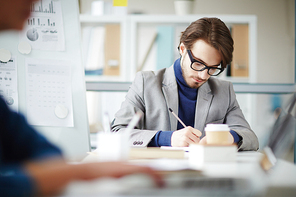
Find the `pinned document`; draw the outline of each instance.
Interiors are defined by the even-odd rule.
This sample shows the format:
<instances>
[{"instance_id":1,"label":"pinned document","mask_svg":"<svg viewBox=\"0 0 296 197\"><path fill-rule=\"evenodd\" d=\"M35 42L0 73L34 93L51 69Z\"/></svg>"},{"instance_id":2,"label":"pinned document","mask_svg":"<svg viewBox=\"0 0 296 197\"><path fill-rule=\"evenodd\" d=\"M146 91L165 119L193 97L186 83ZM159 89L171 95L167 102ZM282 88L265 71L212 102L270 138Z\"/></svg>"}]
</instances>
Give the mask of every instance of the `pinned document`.
<instances>
[{"instance_id":1,"label":"pinned document","mask_svg":"<svg viewBox=\"0 0 296 197\"><path fill-rule=\"evenodd\" d=\"M128 0L113 0L113 6L122 6L126 7L128 2Z\"/></svg>"},{"instance_id":2,"label":"pinned document","mask_svg":"<svg viewBox=\"0 0 296 197\"><path fill-rule=\"evenodd\" d=\"M40 1L37 1L32 4L30 9L31 13L30 17L27 19L26 24L24 28L20 33L20 41L29 43L31 45L32 49L39 50L61 51L65 51L65 40L63 20L62 9L62 0L56 0L54 1L50 0L44 0Z\"/></svg>"},{"instance_id":3,"label":"pinned document","mask_svg":"<svg viewBox=\"0 0 296 197\"><path fill-rule=\"evenodd\" d=\"M27 117L30 124L40 126L47 126L70 127L74 127L73 114L72 100L71 75L71 62L55 60L41 60L28 58L26 61L26 89L27 111Z\"/></svg>"},{"instance_id":4,"label":"pinned document","mask_svg":"<svg viewBox=\"0 0 296 197\"><path fill-rule=\"evenodd\" d=\"M17 66L16 57L11 57L11 59L6 62L2 62L0 59L0 96L3 97L7 105L12 109L16 111L18 111L18 92L17 88L18 84L17 77Z\"/></svg>"}]
</instances>

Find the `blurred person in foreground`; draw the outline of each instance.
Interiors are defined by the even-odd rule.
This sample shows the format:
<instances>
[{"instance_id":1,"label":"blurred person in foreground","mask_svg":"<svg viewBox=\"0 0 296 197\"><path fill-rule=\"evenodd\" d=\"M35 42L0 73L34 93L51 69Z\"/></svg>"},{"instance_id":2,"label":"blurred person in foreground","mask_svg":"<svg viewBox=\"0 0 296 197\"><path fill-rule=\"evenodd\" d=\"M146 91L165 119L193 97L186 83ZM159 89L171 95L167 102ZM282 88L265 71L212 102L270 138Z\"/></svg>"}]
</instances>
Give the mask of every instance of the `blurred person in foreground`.
<instances>
[{"instance_id":1,"label":"blurred person in foreground","mask_svg":"<svg viewBox=\"0 0 296 197\"><path fill-rule=\"evenodd\" d=\"M161 185L163 180L151 169L147 167L135 166L120 162L87 163L75 165L68 164L63 158L61 150L52 144L44 137L32 128L27 122L23 116L12 111L8 108L4 100L0 97L0 196L27 196L52 195L57 193L63 189L70 181L77 180L89 180L107 176L112 177L121 177L125 175L136 173L146 173L152 176L157 184ZM25 21L30 15L30 6L36 0L0 0L0 30L22 30Z\"/></svg>"}]
</instances>

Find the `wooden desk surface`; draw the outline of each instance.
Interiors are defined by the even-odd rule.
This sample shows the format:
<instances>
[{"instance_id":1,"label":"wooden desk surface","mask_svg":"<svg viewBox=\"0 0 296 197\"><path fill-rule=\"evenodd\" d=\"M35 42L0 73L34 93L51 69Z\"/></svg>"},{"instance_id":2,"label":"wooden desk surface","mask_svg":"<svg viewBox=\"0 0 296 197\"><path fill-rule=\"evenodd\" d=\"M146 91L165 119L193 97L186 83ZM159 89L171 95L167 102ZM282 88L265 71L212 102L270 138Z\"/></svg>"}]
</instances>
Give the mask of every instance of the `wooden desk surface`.
<instances>
[{"instance_id":1,"label":"wooden desk surface","mask_svg":"<svg viewBox=\"0 0 296 197\"><path fill-rule=\"evenodd\" d=\"M153 159L164 158L181 159L185 159L185 152L182 150L167 150L156 147L150 147L146 148L131 148L130 153L130 158L131 160L136 159Z\"/></svg>"}]
</instances>

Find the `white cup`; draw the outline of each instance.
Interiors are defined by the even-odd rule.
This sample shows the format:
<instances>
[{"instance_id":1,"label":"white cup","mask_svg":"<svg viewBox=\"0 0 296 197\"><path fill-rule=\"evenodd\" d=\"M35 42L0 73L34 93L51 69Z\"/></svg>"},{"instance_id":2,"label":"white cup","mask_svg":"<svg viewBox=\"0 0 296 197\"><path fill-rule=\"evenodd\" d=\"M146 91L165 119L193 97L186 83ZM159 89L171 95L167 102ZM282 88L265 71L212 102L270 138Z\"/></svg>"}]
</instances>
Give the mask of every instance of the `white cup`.
<instances>
[{"instance_id":1,"label":"white cup","mask_svg":"<svg viewBox=\"0 0 296 197\"><path fill-rule=\"evenodd\" d=\"M121 161L128 160L129 156L130 148L128 144L129 136L128 134L124 133L110 133L102 132L97 134L97 148L94 152L98 155L98 160L101 161Z\"/></svg>"},{"instance_id":2,"label":"white cup","mask_svg":"<svg viewBox=\"0 0 296 197\"><path fill-rule=\"evenodd\" d=\"M205 130L207 138L207 144L212 145L228 145L232 144L230 137L231 139L230 129L227 124L207 124Z\"/></svg>"},{"instance_id":3,"label":"white cup","mask_svg":"<svg viewBox=\"0 0 296 197\"><path fill-rule=\"evenodd\" d=\"M177 15L185 15L192 14L193 1L189 0L176 0L174 1L175 11Z\"/></svg>"},{"instance_id":4,"label":"white cup","mask_svg":"<svg viewBox=\"0 0 296 197\"><path fill-rule=\"evenodd\" d=\"M104 1L100 0L95 0L97 1L93 1L91 4L91 14L95 16L104 15Z\"/></svg>"}]
</instances>

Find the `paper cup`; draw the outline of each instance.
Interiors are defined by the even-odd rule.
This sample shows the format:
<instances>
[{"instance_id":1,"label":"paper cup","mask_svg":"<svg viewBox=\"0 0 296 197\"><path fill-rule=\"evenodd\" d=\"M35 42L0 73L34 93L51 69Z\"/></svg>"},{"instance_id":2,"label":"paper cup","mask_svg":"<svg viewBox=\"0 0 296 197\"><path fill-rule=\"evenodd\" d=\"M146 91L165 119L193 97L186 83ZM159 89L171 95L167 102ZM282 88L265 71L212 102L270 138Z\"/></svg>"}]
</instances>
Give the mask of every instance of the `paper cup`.
<instances>
[{"instance_id":1,"label":"paper cup","mask_svg":"<svg viewBox=\"0 0 296 197\"><path fill-rule=\"evenodd\" d=\"M231 136L228 134L230 134L229 132L230 130L227 124L207 124L205 130L207 138L207 144L212 145L229 145L231 144L230 139Z\"/></svg>"}]
</instances>

